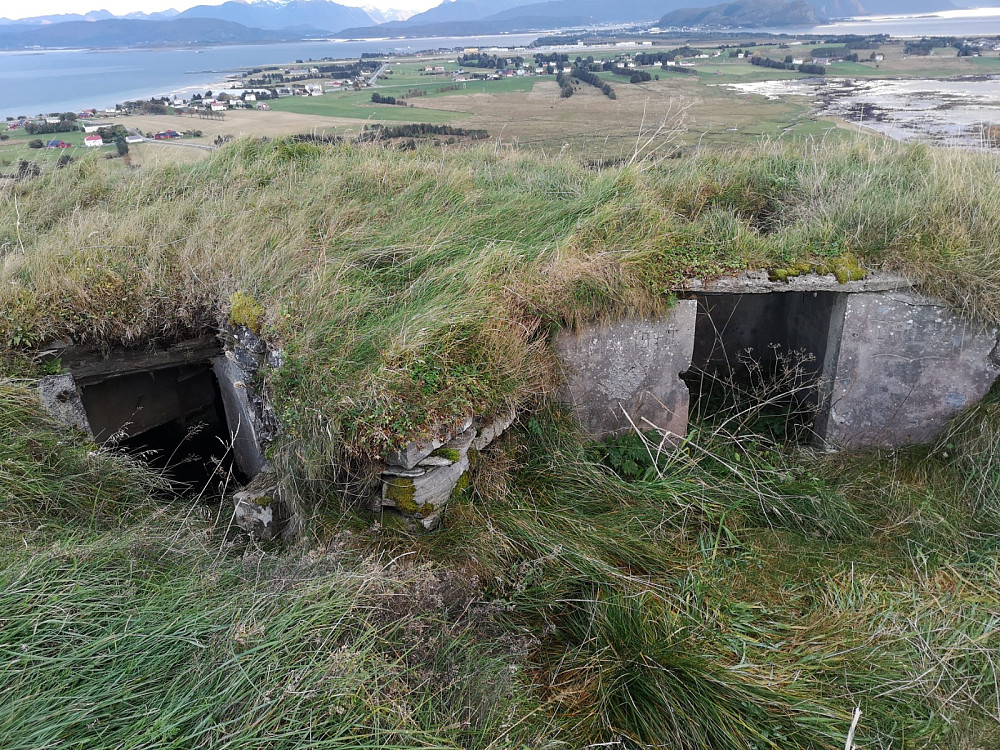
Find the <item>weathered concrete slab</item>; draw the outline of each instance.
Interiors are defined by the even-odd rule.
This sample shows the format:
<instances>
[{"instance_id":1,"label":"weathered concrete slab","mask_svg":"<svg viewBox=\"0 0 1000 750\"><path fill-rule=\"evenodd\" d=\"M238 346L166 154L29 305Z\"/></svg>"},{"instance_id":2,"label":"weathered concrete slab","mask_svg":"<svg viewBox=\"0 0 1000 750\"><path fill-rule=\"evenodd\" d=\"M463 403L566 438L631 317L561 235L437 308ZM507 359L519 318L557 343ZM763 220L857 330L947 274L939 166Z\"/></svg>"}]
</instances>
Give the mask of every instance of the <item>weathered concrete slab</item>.
<instances>
[{"instance_id":1,"label":"weathered concrete slab","mask_svg":"<svg viewBox=\"0 0 1000 750\"><path fill-rule=\"evenodd\" d=\"M870 273L863 279L841 283L833 274L822 274L812 273L791 277L784 281L771 280L766 270L757 270L711 280L689 279L674 291L681 292L738 294L762 294L796 292L820 292L853 293L912 289L914 283L899 274L877 273Z\"/></svg>"},{"instance_id":2,"label":"weathered concrete slab","mask_svg":"<svg viewBox=\"0 0 1000 750\"><path fill-rule=\"evenodd\" d=\"M281 488L276 477L272 474L266 472L260 474L243 490L234 494L234 520L238 526L261 540L271 540L284 533L291 518L291 513L284 501Z\"/></svg>"},{"instance_id":3,"label":"weathered concrete slab","mask_svg":"<svg viewBox=\"0 0 1000 750\"><path fill-rule=\"evenodd\" d=\"M945 307L913 292L897 292L846 294L845 311L839 331L831 331L831 342L836 342L827 355L828 393L824 413L817 419L817 438L828 447L875 446L893 447L933 440L954 415L982 399L1000 374L1000 363L997 359L997 328L981 330L948 311Z\"/></svg>"},{"instance_id":4,"label":"weathered concrete slab","mask_svg":"<svg viewBox=\"0 0 1000 750\"><path fill-rule=\"evenodd\" d=\"M248 376L235 358L228 356L218 356L212 359L212 368L219 386L229 431L232 440L233 454L236 465L245 476L253 477L268 469L268 464L263 451L263 441L259 431L259 417L254 406L250 400L246 383Z\"/></svg>"},{"instance_id":5,"label":"weathered concrete slab","mask_svg":"<svg viewBox=\"0 0 1000 750\"><path fill-rule=\"evenodd\" d=\"M564 374L563 397L592 436L601 437L619 434L632 429L629 419L640 429L651 429L653 425L679 436L686 435L690 393L678 375L690 367L693 351L697 303L691 299L679 302L659 319L630 318L606 325L573 332L563 331L557 337L556 348Z\"/></svg>"}]
</instances>

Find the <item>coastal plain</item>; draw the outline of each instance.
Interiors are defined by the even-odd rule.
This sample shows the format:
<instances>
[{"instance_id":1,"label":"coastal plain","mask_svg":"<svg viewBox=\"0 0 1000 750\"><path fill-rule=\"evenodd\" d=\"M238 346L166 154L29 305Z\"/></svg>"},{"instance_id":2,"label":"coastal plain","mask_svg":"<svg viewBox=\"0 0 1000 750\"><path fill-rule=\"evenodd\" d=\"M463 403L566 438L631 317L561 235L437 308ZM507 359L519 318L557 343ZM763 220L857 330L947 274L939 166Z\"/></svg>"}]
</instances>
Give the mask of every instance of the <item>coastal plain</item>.
<instances>
[{"instance_id":1,"label":"coastal plain","mask_svg":"<svg viewBox=\"0 0 1000 750\"><path fill-rule=\"evenodd\" d=\"M168 128L199 133L183 142L212 146L218 139L299 134L351 136L374 124L431 123L486 130L492 138L547 153L566 151L594 161L629 158L652 136L649 146L740 145L760 139L793 138L840 139L869 131L836 114L817 118L811 98L793 95L771 98L739 91L731 85L808 78L800 73L750 65L747 58L714 57L690 60L688 76L661 67L641 68L657 75L655 80L631 84L626 77L606 72L598 75L615 88L616 100L611 100L589 85L576 86L572 97L562 99L553 75L453 82L459 68L455 53L388 58L390 74L381 76L369 89L330 91L319 96L272 99L270 111L230 110L217 120L181 115L126 114L112 120L136 132L151 134ZM857 51L864 62L835 62L827 66L827 78L949 78L1000 73L1000 53L986 49L977 57L958 57L954 48L936 48L928 56L904 55L902 42L893 41ZM52 162L60 154L27 149L23 132L0 143L0 165L9 166L20 158ZM621 53L653 52L691 41L678 38L651 48L587 47L570 49L568 54L605 58ZM170 144L149 144L132 155L138 165L158 149L165 152L156 159L187 161L205 156ZM776 44L764 38L746 51L778 58L805 48L797 42ZM372 103L371 96L375 91L387 96L410 97L406 107ZM83 154L81 139L67 133L71 157ZM703 43L706 51L740 44L739 39ZM530 59L533 49L499 52ZM443 69L432 76L423 71L429 66ZM883 56L878 62L866 60L877 52Z\"/></svg>"}]
</instances>

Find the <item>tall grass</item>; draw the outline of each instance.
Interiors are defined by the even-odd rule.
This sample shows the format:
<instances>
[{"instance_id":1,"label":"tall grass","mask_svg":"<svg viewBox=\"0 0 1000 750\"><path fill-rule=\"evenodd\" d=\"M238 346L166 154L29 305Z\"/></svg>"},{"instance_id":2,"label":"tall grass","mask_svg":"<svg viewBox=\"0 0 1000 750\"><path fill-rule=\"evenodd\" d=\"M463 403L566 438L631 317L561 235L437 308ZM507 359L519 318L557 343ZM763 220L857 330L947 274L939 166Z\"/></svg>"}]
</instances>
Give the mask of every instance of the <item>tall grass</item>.
<instances>
[{"instance_id":1,"label":"tall grass","mask_svg":"<svg viewBox=\"0 0 1000 750\"><path fill-rule=\"evenodd\" d=\"M0 387L0 519L14 534L0 540L0 733L6 746L429 747L842 747L855 705L864 710L856 741L867 748L970 748L996 745L998 675L996 403L991 399L959 420L939 445L827 457L787 450L768 436L703 424L671 458L585 445L571 421L546 405L556 383L548 333L556 326L660 308L679 279L855 253L867 266L908 272L963 313L998 322L996 259L1000 231L994 156L858 143L801 152L772 146L590 172L574 162L493 150L453 153L244 140L197 164L116 175L87 160L0 193L0 347L24 350L57 335L108 346L176 338L218 324L236 290L264 304L263 334L286 352L283 366L265 377L286 429L273 462L315 509L336 510L379 453L430 426L528 403L534 412L481 463L469 497L454 503L441 533L416 539L389 522L351 534L332 527L317 550L262 553L225 536L226 519L198 520L191 508L142 509L157 480L136 465L93 449L50 425L24 384L5 379Z\"/></svg>"},{"instance_id":2,"label":"tall grass","mask_svg":"<svg viewBox=\"0 0 1000 750\"><path fill-rule=\"evenodd\" d=\"M519 659L484 641L478 630L489 625L474 601L475 587L450 585L447 575L372 557L365 559L320 550L307 557L225 552L204 537L204 523L183 521L183 509L173 509L121 531L68 534L55 547L27 550L11 544L0 553L0 644L0 734L5 748L73 747L116 748L216 747L223 748L437 748L549 746L558 733L541 718L516 672Z\"/></svg>"},{"instance_id":3,"label":"tall grass","mask_svg":"<svg viewBox=\"0 0 1000 750\"><path fill-rule=\"evenodd\" d=\"M166 489L166 483L135 460L123 455L101 450L70 429L56 430L27 382L0 378L0 483L0 496L3 502L2 521L7 523L44 516L61 516L68 519L87 520L94 518L113 519L128 513L155 491Z\"/></svg>"},{"instance_id":4,"label":"tall grass","mask_svg":"<svg viewBox=\"0 0 1000 750\"><path fill-rule=\"evenodd\" d=\"M296 446L287 448L299 474L323 473L332 456L375 454L437 423L455 421L474 408L490 414L551 390L552 368L544 339L550 326L663 307L666 291L681 280L852 252L870 267L904 271L965 313L999 321L995 159L988 155L869 143L807 149L773 145L731 154L706 152L660 162L590 172L571 160L484 149L444 154L430 150L402 153L376 145L321 146L280 140L237 142L203 163L117 175L87 160L0 193L0 247L4 256L0 297L0 342L26 347L63 335L107 345L176 338L217 324L236 290L251 295L266 305L265 333L289 355L271 383Z\"/></svg>"}]
</instances>

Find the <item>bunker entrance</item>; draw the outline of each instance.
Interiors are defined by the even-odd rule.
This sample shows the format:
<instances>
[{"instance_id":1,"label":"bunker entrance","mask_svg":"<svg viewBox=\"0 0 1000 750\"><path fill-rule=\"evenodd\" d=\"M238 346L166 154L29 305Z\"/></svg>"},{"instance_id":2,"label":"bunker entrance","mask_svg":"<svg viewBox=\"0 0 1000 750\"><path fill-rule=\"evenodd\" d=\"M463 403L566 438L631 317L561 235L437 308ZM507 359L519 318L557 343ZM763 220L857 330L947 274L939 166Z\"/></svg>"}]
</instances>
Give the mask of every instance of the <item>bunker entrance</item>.
<instances>
[{"instance_id":1,"label":"bunker entrance","mask_svg":"<svg viewBox=\"0 0 1000 750\"><path fill-rule=\"evenodd\" d=\"M822 400L820 387L829 348L835 347L843 313L844 295L838 292L818 292L735 293L708 293L698 295L692 367L681 375L691 393L690 419L694 421L723 426L730 431L755 430L780 440L809 441L813 436L813 425Z\"/></svg>"},{"instance_id":2,"label":"bunker entrance","mask_svg":"<svg viewBox=\"0 0 1000 750\"><path fill-rule=\"evenodd\" d=\"M235 463L220 385L209 362L199 362L125 374L80 385L81 399L94 437L100 444L112 443L164 472L177 491L189 494L202 494L206 497L217 496L228 480L242 483L247 480Z\"/></svg>"}]
</instances>

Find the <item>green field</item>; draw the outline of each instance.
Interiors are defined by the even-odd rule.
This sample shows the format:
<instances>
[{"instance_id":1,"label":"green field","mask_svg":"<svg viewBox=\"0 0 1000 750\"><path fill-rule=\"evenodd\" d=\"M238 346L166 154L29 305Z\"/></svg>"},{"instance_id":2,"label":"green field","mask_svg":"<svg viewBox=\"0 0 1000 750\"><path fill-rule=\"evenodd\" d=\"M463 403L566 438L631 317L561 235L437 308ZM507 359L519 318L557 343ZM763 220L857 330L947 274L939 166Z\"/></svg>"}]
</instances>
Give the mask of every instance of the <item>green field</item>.
<instances>
[{"instance_id":1,"label":"green field","mask_svg":"<svg viewBox=\"0 0 1000 750\"><path fill-rule=\"evenodd\" d=\"M330 93L317 97L287 97L267 102L273 110L323 116L385 122L426 122L436 124L445 124L453 121L461 115L454 113L423 109L418 106L410 107L371 103L371 95L376 89L367 89L360 92L344 92ZM377 89L381 93L391 95L392 88Z\"/></svg>"},{"instance_id":2,"label":"green field","mask_svg":"<svg viewBox=\"0 0 1000 750\"><path fill-rule=\"evenodd\" d=\"M43 164L54 164L63 154L77 159L89 153L116 153L115 145L106 145L99 148L88 148L83 145L84 133L79 131L49 134L29 134L22 129L7 132L0 123L0 133L10 136L8 140L0 141L0 171L5 171L12 165L23 159ZM45 148L37 149L29 148L27 143L37 139L44 144L51 140L60 140L74 145L70 148L63 149L55 148Z\"/></svg>"}]
</instances>

